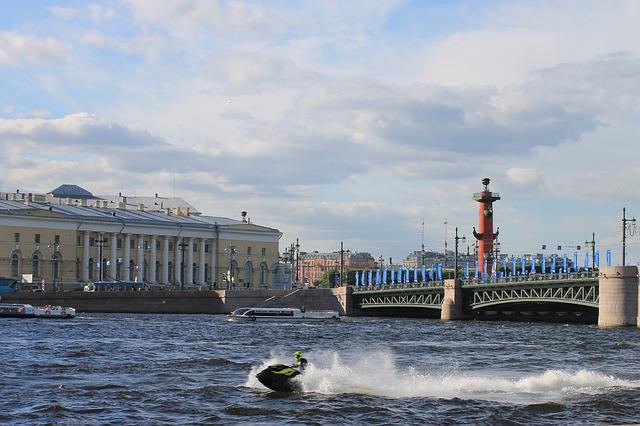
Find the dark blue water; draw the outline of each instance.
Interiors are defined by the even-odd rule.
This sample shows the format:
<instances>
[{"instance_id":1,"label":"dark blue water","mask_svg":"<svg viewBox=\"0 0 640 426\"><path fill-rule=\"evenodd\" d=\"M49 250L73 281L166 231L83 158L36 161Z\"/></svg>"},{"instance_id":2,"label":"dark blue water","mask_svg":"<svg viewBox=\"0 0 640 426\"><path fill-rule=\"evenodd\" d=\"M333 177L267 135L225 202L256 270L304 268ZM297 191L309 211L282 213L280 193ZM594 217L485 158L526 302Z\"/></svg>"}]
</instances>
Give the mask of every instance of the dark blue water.
<instances>
[{"instance_id":1,"label":"dark blue water","mask_svg":"<svg viewBox=\"0 0 640 426\"><path fill-rule=\"evenodd\" d=\"M319 325L259 323L243 324L226 323L223 316L82 314L73 320L0 319L2 370L0 377L0 424L332 424L591 424L640 422L640 329L604 330L589 326L548 324L479 322L444 322L433 320L360 318ZM269 362L291 362L293 350L302 350L311 365L301 379L305 393L286 395L271 393L254 381L253 374Z\"/></svg>"}]
</instances>

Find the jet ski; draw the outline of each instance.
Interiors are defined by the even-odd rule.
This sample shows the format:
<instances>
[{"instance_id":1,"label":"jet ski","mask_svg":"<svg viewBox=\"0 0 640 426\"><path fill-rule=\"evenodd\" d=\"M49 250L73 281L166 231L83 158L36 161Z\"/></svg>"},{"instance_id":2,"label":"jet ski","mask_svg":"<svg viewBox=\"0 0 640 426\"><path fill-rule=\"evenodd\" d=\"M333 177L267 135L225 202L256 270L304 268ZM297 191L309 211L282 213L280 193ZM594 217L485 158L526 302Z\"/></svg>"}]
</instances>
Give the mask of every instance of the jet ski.
<instances>
[{"instance_id":1,"label":"jet ski","mask_svg":"<svg viewBox=\"0 0 640 426\"><path fill-rule=\"evenodd\" d=\"M291 380L302 373L300 371L287 365L279 364L275 364L269 366L257 374L257 378L263 385L272 390L278 392L295 392L301 389L300 385L297 381Z\"/></svg>"}]
</instances>

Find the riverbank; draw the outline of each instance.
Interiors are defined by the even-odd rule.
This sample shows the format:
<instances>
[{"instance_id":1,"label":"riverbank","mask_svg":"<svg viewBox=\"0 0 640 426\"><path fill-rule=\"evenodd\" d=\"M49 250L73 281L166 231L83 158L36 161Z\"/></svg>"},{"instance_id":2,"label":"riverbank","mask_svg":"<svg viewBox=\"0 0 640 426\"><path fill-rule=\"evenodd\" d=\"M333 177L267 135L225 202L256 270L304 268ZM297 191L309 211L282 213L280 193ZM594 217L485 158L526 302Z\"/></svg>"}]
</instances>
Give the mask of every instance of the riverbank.
<instances>
[{"instance_id":1,"label":"riverbank","mask_svg":"<svg viewBox=\"0 0 640 426\"><path fill-rule=\"evenodd\" d=\"M287 290L249 289L188 291L166 291L162 290L114 292L91 292L71 291L67 292L9 293L2 295L2 303L23 303L35 305L57 305L74 307L77 312L112 313L164 313L187 314L225 314L243 306L278 307L294 307L312 310L336 310L342 315L348 315L352 313L349 288L335 288L331 289L309 289Z\"/></svg>"}]
</instances>

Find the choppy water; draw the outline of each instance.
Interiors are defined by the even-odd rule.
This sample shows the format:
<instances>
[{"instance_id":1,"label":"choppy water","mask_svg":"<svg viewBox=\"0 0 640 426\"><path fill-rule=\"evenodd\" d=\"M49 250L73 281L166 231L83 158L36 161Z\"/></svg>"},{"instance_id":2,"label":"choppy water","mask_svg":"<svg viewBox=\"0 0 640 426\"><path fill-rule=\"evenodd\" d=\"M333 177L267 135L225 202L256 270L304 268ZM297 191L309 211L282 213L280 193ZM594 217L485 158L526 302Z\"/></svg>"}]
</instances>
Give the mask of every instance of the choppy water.
<instances>
[{"instance_id":1,"label":"choppy water","mask_svg":"<svg viewBox=\"0 0 640 426\"><path fill-rule=\"evenodd\" d=\"M78 319L67 321L0 319L0 351L3 366L0 376L0 424L292 424L595 424L640 422L640 329L603 330L589 326L548 324L479 322L444 322L418 319L360 318L319 325L259 323L245 324L226 323L223 316L81 314ZM254 380L254 374L267 364L277 362L290 363L293 350L303 350L311 365L301 378L305 393L288 395L271 393Z\"/></svg>"}]
</instances>

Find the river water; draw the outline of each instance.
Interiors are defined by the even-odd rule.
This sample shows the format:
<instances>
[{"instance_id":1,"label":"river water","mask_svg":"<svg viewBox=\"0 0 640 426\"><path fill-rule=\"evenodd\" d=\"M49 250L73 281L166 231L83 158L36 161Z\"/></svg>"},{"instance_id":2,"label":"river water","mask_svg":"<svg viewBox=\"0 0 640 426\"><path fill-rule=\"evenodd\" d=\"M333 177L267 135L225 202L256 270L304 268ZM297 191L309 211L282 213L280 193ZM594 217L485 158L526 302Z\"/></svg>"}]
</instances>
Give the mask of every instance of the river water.
<instances>
[{"instance_id":1,"label":"river water","mask_svg":"<svg viewBox=\"0 0 640 426\"><path fill-rule=\"evenodd\" d=\"M0 424L331 424L599 424L640 422L640 329L599 329L593 326L531 323L484 322L444 322L426 319L348 318L341 322L317 324L229 323L217 315L157 315L81 314L75 320L0 319L2 370L0 377ZM255 373L272 362L291 363L294 350L302 350L310 365L302 378L303 394L275 394L263 388L254 378Z\"/></svg>"}]
</instances>

